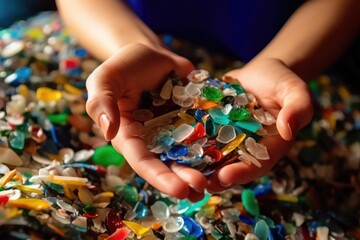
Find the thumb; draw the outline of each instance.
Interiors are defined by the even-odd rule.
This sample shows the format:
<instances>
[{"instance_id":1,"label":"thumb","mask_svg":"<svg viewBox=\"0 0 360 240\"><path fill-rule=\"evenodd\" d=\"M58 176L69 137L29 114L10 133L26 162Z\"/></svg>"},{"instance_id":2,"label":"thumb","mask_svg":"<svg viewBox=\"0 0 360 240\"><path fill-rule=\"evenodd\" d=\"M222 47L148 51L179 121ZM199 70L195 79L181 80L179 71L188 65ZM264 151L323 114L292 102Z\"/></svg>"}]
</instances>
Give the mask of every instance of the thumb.
<instances>
[{"instance_id":1,"label":"thumb","mask_svg":"<svg viewBox=\"0 0 360 240\"><path fill-rule=\"evenodd\" d=\"M100 128L106 140L109 141L114 138L117 133L120 123L120 112L117 103L117 99L119 99L117 88L113 86L108 79L112 79L108 76L108 72L100 66L88 77L86 82L86 86L88 93L88 99L86 103L86 110L89 115Z\"/></svg>"},{"instance_id":2,"label":"thumb","mask_svg":"<svg viewBox=\"0 0 360 240\"><path fill-rule=\"evenodd\" d=\"M311 121L313 114L313 107L310 95L305 82L301 82L295 91L287 91L283 99L282 107L278 115L277 120L277 128L281 137L288 141L292 140L295 135L299 130L305 126Z\"/></svg>"}]
</instances>

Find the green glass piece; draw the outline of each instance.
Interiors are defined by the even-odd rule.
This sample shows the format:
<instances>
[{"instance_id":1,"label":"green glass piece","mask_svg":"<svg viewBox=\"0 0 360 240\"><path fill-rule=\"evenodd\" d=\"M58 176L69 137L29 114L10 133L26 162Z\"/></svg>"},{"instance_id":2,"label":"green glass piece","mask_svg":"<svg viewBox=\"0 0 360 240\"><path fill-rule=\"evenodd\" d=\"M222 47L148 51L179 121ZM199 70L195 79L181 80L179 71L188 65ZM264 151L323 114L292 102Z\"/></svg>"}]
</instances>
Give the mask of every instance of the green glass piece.
<instances>
[{"instance_id":1,"label":"green glass piece","mask_svg":"<svg viewBox=\"0 0 360 240\"><path fill-rule=\"evenodd\" d=\"M242 121L247 120L249 119L251 115L249 109L243 108L239 108L241 109L232 109L229 114L229 116L230 120L235 121Z\"/></svg>"},{"instance_id":2,"label":"green glass piece","mask_svg":"<svg viewBox=\"0 0 360 240\"><path fill-rule=\"evenodd\" d=\"M93 206L89 205L85 205L87 206L84 206L82 210L84 211L82 212L96 212L96 210Z\"/></svg>"},{"instance_id":3,"label":"green glass piece","mask_svg":"<svg viewBox=\"0 0 360 240\"><path fill-rule=\"evenodd\" d=\"M138 191L137 190L134 186L130 185L125 185L120 187L120 193L124 200L130 203L136 203L139 199Z\"/></svg>"},{"instance_id":4,"label":"green glass piece","mask_svg":"<svg viewBox=\"0 0 360 240\"><path fill-rule=\"evenodd\" d=\"M48 185L50 188L61 194L64 194L64 187L62 185L50 182L49 181Z\"/></svg>"},{"instance_id":5,"label":"green glass piece","mask_svg":"<svg viewBox=\"0 0 360 240\"><path fill-rule=\"evenodd\" d=\"M202 93L205 98L211 101L220 101L222 98L223 97L222 92L220 89L213 87L205 87L202 89Z\"/></svg>"},{"instance_id":6,"label":"green glass piece","mask_svg":"<svg viewBox=\"0 0 360 240\"><path fill-rule=\"evenodd\" d=\"M259 220L256 224L254 229L254 233L259 239L260 240L267 240L269 236L269 227L264 220Z\"/></svg>"},{"instance_id":7,"label":"green glass piece","mask_svg":"<svg viewBox=\"0 0 360 240\"><path fill-rule=\"evenodd\" d=\"M224 236L223 235L219 233L219 232L214 229L211 229L211 233L210 231L212 237L216 239L220 239Z\"/></svg>"},{"instance_id":8,"label":"green glass piece","mask_svg":"<svg viewBox=\"0 0 360 240\"><path fill-rule=\"evenodd\" d=\"M237 84L230 84L230 86L236 90L236 94L238 95L244 93L245 93L245 90L244 89L241 85Z\"/></svg>"},{"instance_id":9,"label":"green glass piece","mask_svg":"<svg viewBox=\"0 0 360 240\"><path fill-rule=\"evenodd\" d=\"M261 123L252 118L247 119L249 120L234 122L234 126L239 127L243 129L245 129L251 132L255 133L262 127Z\"/></svg>"},{"instance_id":10,"label":"green glass piece","mask_svg":"<svg viewBox=\"0 0 360 240\"><path fill-rule=\"evenodd\" d=\"M125 159L123 155L116 150L113 146L109 145L105 145L96 149L94 154L93 156L93 160L95 164L105 167L107 167L111 165L120 166L124 163Z\"/></svg>"},{"instance_id":11,"label":"green glass piece","mask_svg":"<svg viewBox=\"0 0 360 240\"><path fill-rule=\"evenodd\" d=\"M268 175L266 175L260 178L260 183L269 183L270 181L270 179Z\"/></svg>"},{"instance_id":12,"label":"green glass piece","mask_svg":"<svg viewBox=\"0 0 360 240\"><path fill-rule=\"evenodd\" d=\"M254 194L252 190L248 189L244 189L241 194L242 202L246 210L251 214L255 216L259 216L260 210L259 211L259 206L256 199Z\"/></svg>"},{"instance_id":13,"label":"green glass piece","mask_svg":"<svg viewBox=\"0 0 360 240\"><path fill-rule=\"evenodd\" d=\"M25 138L27 138L31 137L31 134L28 129L29 129L30 125L29 122L26 122L22 124L21 125L16 127L16 131L20 131L20 132L24 133Z\"/></svg>"},{"instance_id":14,"label":"green glass piece","mask_svg":"<svg viewBox=\"0 0 360 240\"><path fill-rule=\"evenodd\" d=\"M25 133L20 131L13 131L15 132L11 132L8 138L9 143L12 149L13 148L15 150L22 150L24 148L25 140Z\"/></svg>"},{"instance_id":15,"label":"green glass piece","mask_svg":"<svg viewBox=\"0 0 360 240\"><path fill-rule=\"evenodd\" d=\"M54 124L63 125L67 123L68 119L68 114L62 113L61 114L57 114L49 115L47 117L50 122Z\"/></svg>"},{"instance_id":16,"label":"green glass piece","mask_svg":"<svg viewBox=\"0 0 360 240\"><path fill-rule=\"evenodd\" d=\"M196 237L192 236L187 236L180 238L180 240L196 240Z\"/></svg>"},{"instance_id":17,"label":"green glass piece","mask_svg":"<svg viewBox=\"0 0 360 240\"><path fill-rule=\"evenodd\" d=\"M294 235L296 232L297 231L295 226L293 224L289 223L285 223L287 222L283 223L283 225L286 231L286 235Z\"/></svg>"},{"instance_id":18,"label":"green glass piece","mask_svg":"<svg viewBox=\"0 0 360 240\"><path fill-rule=\"evenodd\" d=\"M194 212L196 211L208 202L210 198L210 194L205 194L204 198L201 200L192 204L189 208L184 214L184 215L189 216Z\"/></svg>"},{"instance_id":19,"label":"green glass piece","mask_svg":"<svg viewBox=\"0 0 360 240\"><path fill-rule=\"evenodd\" d=\"M200 211L198 212L202 213L200 214L208 218L214 218L215 212L215 207L213 206L203 205L205 206L201 207Z\"/></svg>"},{"instance_id":20,"label":"green glass piece","mask_svg":"<svg viewBox=\"0 0 360 240\"><path fill-rule=\"evenodd\" d=\"M310 79L308 83L310 90L311 88L311 91L318 94L320 92L320 88L318 82L318 80L316 79L311 79L311 81Z\"/></svg>"}]
</instances>

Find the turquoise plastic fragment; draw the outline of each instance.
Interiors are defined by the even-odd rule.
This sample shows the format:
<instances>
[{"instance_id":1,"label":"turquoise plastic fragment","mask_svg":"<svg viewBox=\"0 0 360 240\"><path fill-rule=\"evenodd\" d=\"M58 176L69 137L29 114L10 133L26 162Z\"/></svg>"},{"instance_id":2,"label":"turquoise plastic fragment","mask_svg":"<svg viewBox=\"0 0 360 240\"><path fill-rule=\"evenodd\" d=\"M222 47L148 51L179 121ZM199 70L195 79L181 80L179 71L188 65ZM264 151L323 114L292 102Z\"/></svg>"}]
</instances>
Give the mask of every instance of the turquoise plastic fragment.
<instances>
[{"instance_id":1,"label":"turquoise plastic fragment","mask_svg":"<svg viewBox=\"0 0 360 240\"><path fill-rule=\"evenodd\" d=\"M177 204L177 214L182 214L184 213L190 208L191 204L188 200L179 200Z\"/></svg>"},{"instance_id":2,"label":"turquoise plastic fragment","mask_svg":"<svg viewBox=\"0 0 360 240\"><path fill-rule=\"evenodd\" d=\"M20 151L24 148L25 140L25 133L20 131L15 131L10 133L8 140L11 147L12 148L15 150L20 150Z\"/></svg>"},{"instance_id":3,"label":"turquoise plastic fragment","mask_svg":"<svg viewBox=\"0 0 360 240\"><path fill-rule=\"evenodd\" d=\"M255 216L259 216L260 210L259 211L259 206L256 199L254 194L252 190L250 189L244 189L241 194L242 202L246 210L251 214Z\"/></svg>"},{"instance_id":4,"label":"turquoise plastic fragment","mask_svg":"<svg viewBox=\"0 0 360 240\"><path fill-rule=\"evenodd\" d=\"M247 120L234 122L234 126L236 126L247 130L251 132L255 133L262 127L261 123L256 120L252 118L250 118Z\"/></svg>"},{"instance_id":5,"label":"turquoise plastic fragment","mask_svg":"<svg viewBox=\"0 0 360 240\"><path fill-rule=\"evenodd\" d=\"M260 219L256 224L254 229L254 233L259 239L260 240L267 240L269 236L269 227L264 220Z\"/></svg>"},{"instance_id":6,"label":"turquoise plastic fragment","mask_svg":"<svg viewBox=\"0 0 360 240\"><path fill-rule=\"evenodd\" d=\"M241 85L237 84L229 84L231 87L232 88L236 90L237 95L244 93L245 93L245 91L243 87Z\"/></svg>"},{"instance_id":7,"label":"turquoise plastic fragment","mask_svg":"<svg viewBox=\"0 0 360 240\"><path fill-rule=\"evenodd\" d=\"M205 127L206 133L209 137L213 137L216 136L217 130L216 125L213 119L212 118L208 118L205 123Z\"/></svg>"},{"instance_id":8,"label":"turquoise plastic fragment","mask_svg":"<svg viewBox=\"0 0 360 240\"><path fill-rule=\"evenodd\" d=\"M142 219L140 218L144 218L149 215L148 214L149 210L145 204L140 201L138 201L135 206L134 209L134 210L136 214L137 218Z\"/></svg>"},{"instance_id":9,"label":"turquoise plastic fragment","mask_svg":"<svg viewBox=\"0 0 360 240\"><path fill-rule=\"evenodd\" d=\"M220 108L213 108L209 110L209 115L213 118L214 122L223 125L227 125L230 121L228 115L226 115L222 112Z\"/></svg>"},{"instance_id":10,"label":"turquoise plastic fragment","mask_svg":"<svg viewBox=\"0 0 360 240\"><path fill-rule=\"evenodd\" d=\"M261 215L257 217L257 221L264 220L268 226L270 228L274 228L275 226L275 225L274 221L270 218L264 215Z\"/></svg>"},{"instance_id":11,"label":"turquoise plastic fragment","mask_svg":"<svg viewBox=\"0 0 360 240\"><path fill-rule=\"evenodd\" d=\"M210 198L210 194L205 194L204 198L201 200L190 205L189 209L184 213L184 215L189 216L194 212L196 211L208 202Z\"/></svg>"}]
</instances>

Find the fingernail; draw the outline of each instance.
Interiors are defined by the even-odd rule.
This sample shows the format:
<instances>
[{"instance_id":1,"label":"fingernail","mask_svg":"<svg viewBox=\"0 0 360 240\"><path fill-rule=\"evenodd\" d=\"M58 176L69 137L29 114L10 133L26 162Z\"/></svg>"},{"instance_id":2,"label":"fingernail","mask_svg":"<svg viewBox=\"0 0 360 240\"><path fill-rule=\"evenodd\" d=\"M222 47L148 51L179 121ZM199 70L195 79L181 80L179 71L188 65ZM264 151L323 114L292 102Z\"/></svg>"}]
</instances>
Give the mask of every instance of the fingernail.
<instances>
[{"instance_id":1,"label":"fingernail","mask_svg":"<svg viewBox=\"0 0 360 240\"><path fill-rule=\"evenodd\" d=\"M203 193L204 191L204 189L200 189L192 186L190 186L191 188L195 190L195 191L199 193Z\"/></svg>"},{"instance_id":2,"label":"fingernail","mask_svg":"<svg viewBox=\"0 0 360 240\"><path fill-rule=\"evenodd\" d=\"M225 187L229 187L233 184L230 183L226 184L222 183L220 183L221 186Z\"/></svg>"},{"instance_id":3,"label":"fingernail","mask_svg":"<svg viewBox=\"0 0 360 240\"><path fill-rule=\"evenodd\" d=\"M291 140L292 140L293 136L292 130L290 124L288 123L287 125L290 138L288 139Z\"/></svg>"},{"instance_id":4,"label":"fingernail","mask_svg":"<svg viewBox=\"0 0 360 240\"><path fill-rule=\"evenodd\" d=\"M101 114L99 120L100 128L103 133L106 139L107 132L110 124L110 121L106 114Z\"/></svg>"}]
</instances>

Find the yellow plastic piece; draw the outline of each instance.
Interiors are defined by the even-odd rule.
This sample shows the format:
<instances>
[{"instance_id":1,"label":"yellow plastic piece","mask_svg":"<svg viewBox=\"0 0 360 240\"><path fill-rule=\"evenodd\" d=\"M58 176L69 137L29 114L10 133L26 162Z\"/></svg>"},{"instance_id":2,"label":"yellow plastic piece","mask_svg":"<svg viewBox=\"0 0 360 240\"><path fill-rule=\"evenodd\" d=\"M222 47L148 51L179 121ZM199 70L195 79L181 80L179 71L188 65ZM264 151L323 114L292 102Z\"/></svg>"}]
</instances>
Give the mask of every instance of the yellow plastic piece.
<instances>
[{"instance_id":1,"label":"yellow plastic piece","mask_svg":"<svg viewBox=\"0 0 360 240\"><path fill-rule=\"evenodd\" d=\"M23 211L21 210L23 209L19 209L15 207L8 207L4 209L7 220L8 219L14 218L21 215Z\"/></svg>"},{"instance_id":2,"label":"yellow plastic piece","mask_svg":"<svg viewBox=\"0 0 360 240\"><path fill-rule=\"evenodd\" d=\"M43 30L41 28L37 27L38 28L31 28L26 31L26 35L33 39L43 39L45 36Z\"/></svg>"},{"instance_id":3,"label":"yellow plastic piece","mask_svg":"<svg viewBox=\"0 0 360 240\"><path fill-rule=\"evenodd\" d=\"M277 194L276 197L277 200L282 201L294 203L297 203L299 199L298 198L297 196L288 194Z\"/></svg>"},{"instance_id":4,"label":"yellow plastic piece","mask_svg":"<svg viewBox=\"0 0 360 240\"><path fill-rule=\"evenodd\" d=\"M222 148L221 151L222 155L225 156L227 155L235 149L242 143L246 136L247 135L243 133L239 133L241 134L237 135L235 139L234 139Z\"/></svg>"},{"instance_id":5,"label":"yellow plastic piece","mask_svg":"<svg viewBox=\"0 0 360 240\"><path fill-rule=\"evenodd\" d=\"M98 194L94 197L96 198L100 198L105 197L110 198L114 197L114 193L112 192L102 192Z\"/></svg>"},{"instance_id":6,"label":"yellow plastic piece","mask_svg":"<svg viewBox=\"0 0 360 240\"><path fill-rule=\"evenodd\" d=\"M82 96L83 94L83 92L78 88L71 85L67 83L64 86L65 91L69 92L70 93L78 96Z\"/></svg>"},{"instance_id":7,"label":"yellow plastic piece","mask_svg":"<svg viewBox=\"0 0 360 240\"><path fill-rule=\"evenodd\" d=\"M15 180L17 180L21 183L23 183L23 178L21 174L22 173L16 172L15 176L12 178Z\"/></svg>"},{"instance_id":8,"label":"yellow plastic piece","mask_svg":"<svg viewBox=\"0 0 360 240\"><path fill-rule=\"evenodd\" d=\"M206 205L202 206L200 211L202 215L208 218L215 218L216 212L216 208L218 208L214 205ZM221 219L221 216L220 217Z\"/></svg>"},{"instance_id":9,"label":"yellow plastic piece","mask_svg":"<svg viewBox=\"0 0 360 240\"><path fill-rule=\"evenodd\" d=\"M17 185L13 187L17 189L18 189L22 192L27 193L35 193L40 195L44 194L42 193L44 192L38 189L33 188L22 185Z\"/></svg>"},{"instance_id":10,"label":"yellow plastic piece","mask_svg":"<svg viewBox=\"0 0 360 240\"><path fill-rule=\"evenodd\" d=\"M27 86L23 84L21 84L18 88L17 90L19 94L23 96L23 97L27 97L29 93L29 90Z\"/></svg>"},{"instance_id":11,"label":"yellow plastic piece","mask_svg":"<svg viewBox=\"0 0 360 240\"><path fill-rule=\"evenodd\" d=\"M150 230L150 228L146 227L135 222L127 221L123 221L124 224L132 231L138 236L141 236Z\"/></svg>"},{"instance_id":12,"label":"yellow plastic piece","mask_svg":"<svg viewBox=\"0 0 360 240\"><path fill-rule=\"evenodd\" d=\"M54 183L61 184L67 184L71 185L84 186L87 184L88 180L87 178L74 177L66 176L60 176L50 175L49 177L49 181Z\"/></svg>"},{"instance_id":13,"label":"yellow plastic piece","mask_svg":"<svg viewBox=\"0 0 360 240\"><path fill-rule=\"evenodd\" d=\"M48 157L50 160L56 160L58 162L63 162L63 157L59 155L55 154L49 154Z\"/></svg>"},{"instance_id":14,"label":"yellow plastic piece","mask_svg":"<svg viewBox=\"0 0 360 240\"><path fill-rule=\"evenodd\" d=\"M68 80L65 76L61 75L56 75L54 78L54 83L56 83L58 85L63 85L68 82Z\"/></svg>"},{"instance_id":15,"label":"yellow plastic piece","mask_svg":"<svg viewBox=\"0 0 360 240\"><path fill-rule=\"evenodd\" d=\"M209 200L206 204L209 205L217 205L221 203L222 201L222 197L214 195L215 196L211 196Z\"/></svg>"},{"instance_id":16,"label":"yellow plastic piece","mask_svg":"<svg viewBox=\"0 0 360 240\"><path fill-rule=\"evenodd\" d=\"M8 201L7 205L22 208L33 210L41 210L48 209L51 205L49 202L41 199L33 198L20 198L16 200L12 200Z\"/></svg>"},{"instance_id":17,"label":"yellow plastic piece","mask_svg":"<svg viewBox=\"0 0 360 240\"><path fill-rule=\"evenodd\" d=\"M182 112L179 112L178 115L180 118L184 120L186 124L193 125L191 124L195 123L196 119L190 115L186 113Z\"/></svg>"},{"instance_id":18,"label":"yellow plastic piece","mask_svg":"<svg viewBox=\"0 0 360 240\"><path fill-rule=\"evenodd\" d=\"M61 91L50 89L52 88L43 87L39 87L36 92L36 96L39 101L48 102L57 102L61 99L63 95Z\"/></svg>"},{"instance_id":19,"label":"yellow plastic piece","mask_svg":"<svg viewBox=\"0 0 360 240\"><path fill-rule=\"evenodd\" d=\"M6 185L6 183L10 181L16 174L16 169L14 169L10 171L5 174L0 180L0 187L2 187Z\"/></svg>"},{"instance_id":20,"label":"yellow plastic piece","mask_svg":"<svg viewBox=\"0 0 360 240\"><path fill-rule=\"evenodd\" d=\"M186 121L185 120L180 118L181 119L179 119L173 124L175 128L176 128L181 125L184 124L186 124Z\"/></svg>"},{"instance_id":21,"label":"yellow plastic piece","mask_svg":"<svg viewBox=\"0 0 360 240\"><path fill-rule=\"evenodd\" d=\"M74 200L77 199L77 195L74 194L74 190L78 188L73 186L74 185L63 184L65 196L69 198L70 200Z\"/></svg>"}]
</instances>

